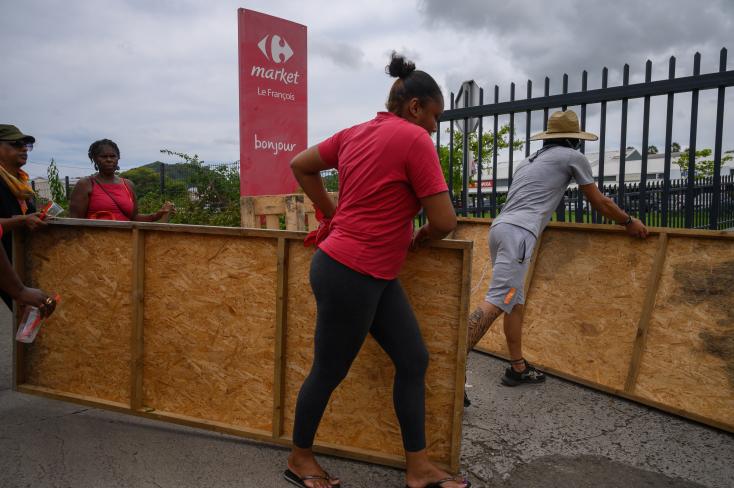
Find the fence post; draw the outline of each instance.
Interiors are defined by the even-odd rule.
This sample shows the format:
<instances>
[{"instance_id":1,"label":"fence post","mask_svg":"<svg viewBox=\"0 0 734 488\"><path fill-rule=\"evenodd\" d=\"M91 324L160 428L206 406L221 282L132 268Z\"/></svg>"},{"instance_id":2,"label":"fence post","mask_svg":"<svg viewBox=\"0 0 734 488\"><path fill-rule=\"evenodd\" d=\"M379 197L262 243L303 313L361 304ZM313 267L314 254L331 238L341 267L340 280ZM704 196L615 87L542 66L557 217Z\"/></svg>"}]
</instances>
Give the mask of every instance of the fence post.
<instances>
[{"instance_id":1,"label":"fence post","mask_svg":"<svg viewBox=\"0 0 734 488\"><path fill-rule=\"evenodd\" d=\"M241 227L250 228L258 228L261 226L256 224L256 220L254 208L254 197L248 196L243 196L240 198L241 214Z\"/></svg>"},{"instance_id":2,"label":"fence post","mask_svg":"<svg viewBox=\"0 0 734 488\"><path fill-rule=\"evenodd\" d=\"M306 227L304 207L304 194L290 194L285 196L285 216L286 230L293 231L305 231Z\"/></svg>"},{"instance_id":3,"label":"fence post","mask_svg":"<svg viewBox=\"0 0 734 488\"><path fill-rule=\"evenodd\" d=\"M160 165L160 169L159 173L160 177L160 193L162 197L165 193L165 164L161 162Z\"/></svg>"},{"instance_id":4,"label":"fence post","mask_svg":"<svg viewBox=\"0 0 734 488\"><path fill-rule=\"evenodd\" d=\"M70 185L69 176L65 176L65 192L67 199L69 198L70 194Z\"/></svg>"}]
</instances>

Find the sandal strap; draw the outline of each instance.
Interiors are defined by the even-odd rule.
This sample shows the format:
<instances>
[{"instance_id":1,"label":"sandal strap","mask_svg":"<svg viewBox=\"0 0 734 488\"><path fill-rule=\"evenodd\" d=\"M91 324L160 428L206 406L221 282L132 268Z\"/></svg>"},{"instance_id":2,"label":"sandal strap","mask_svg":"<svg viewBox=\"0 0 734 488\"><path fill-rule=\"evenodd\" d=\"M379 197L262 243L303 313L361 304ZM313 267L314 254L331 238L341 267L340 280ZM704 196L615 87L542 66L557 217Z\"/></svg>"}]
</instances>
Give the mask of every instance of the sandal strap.
<instances>
[{"instance_id":1,"label":"sandal strap","mask_svg":"<svg viewBox=\"0 0 734 488\"><path fill-rule=\"evenodd\" d=\"M447 477L432 483L438 486L442 486L443 484L451 481L460 483L460 481L458 481L456 476L452 476L454 477Z\"/></svg>"},{"instance_id":2,"label":"sandal strap","mask_svg":"<svg viewBox=\"0 0 734 488\"><path fill-rule=\"evenodd\" d=\"M511 365L512 364L527 363L527 361L523 358L519 358L521 359L514 360L510 360Z\"/></svg>"},{"instance_id":3,"label":"sandal strap","mask_svg":"<svg viewBox=\"0 0 734 488\"><path fill-rule=\"evenodd\" d=\"M324 476L316 475L310 475L304 476L300 478L302 481L311 480L321 480L330 481L328 482L338 478L334 478L330 476L328 472L324 471L325 475Z\"/></svg>"}]
</instances>

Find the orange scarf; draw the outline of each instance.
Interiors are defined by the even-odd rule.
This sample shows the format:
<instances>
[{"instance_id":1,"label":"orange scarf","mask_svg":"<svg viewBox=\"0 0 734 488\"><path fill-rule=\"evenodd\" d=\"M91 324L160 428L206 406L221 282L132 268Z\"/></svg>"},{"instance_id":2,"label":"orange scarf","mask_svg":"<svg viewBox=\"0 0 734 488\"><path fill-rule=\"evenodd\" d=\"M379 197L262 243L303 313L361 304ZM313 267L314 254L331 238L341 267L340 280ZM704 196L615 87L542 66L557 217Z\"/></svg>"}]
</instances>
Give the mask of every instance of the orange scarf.
<instances>
[{"instance_id":1,"label":"orange scarf","mask_svg":"<svg viewBox=\"0 0 734 488\"><path fill-rule=\"evenodd\" d=\"M35 194L29 182L29 175L22 170L18 169L18 177L14 176L1 165L0 166L0 177L8 187L18 201L21 208L22 213L25 214L28 208L27 200L35 196Z\"/></svg>"}]
</instances>

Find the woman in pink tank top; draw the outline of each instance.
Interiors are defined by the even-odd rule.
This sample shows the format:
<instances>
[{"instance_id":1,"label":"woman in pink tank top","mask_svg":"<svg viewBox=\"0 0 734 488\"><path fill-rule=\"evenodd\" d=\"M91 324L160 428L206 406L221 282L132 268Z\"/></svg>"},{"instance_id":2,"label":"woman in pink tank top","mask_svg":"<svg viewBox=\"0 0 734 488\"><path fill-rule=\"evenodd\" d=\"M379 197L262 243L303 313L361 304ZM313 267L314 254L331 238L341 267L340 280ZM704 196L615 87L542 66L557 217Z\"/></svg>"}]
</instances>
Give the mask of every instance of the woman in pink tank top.
<instances>
[{"instance_id":1,"label":"woman in pink tank top","mask_svg":"<svg viewBox=\"0 0 734 488\"><path fill-rule=\"evenodd\" d=\"M115 174L119 169L120 152L117 144L107 138L92 143L87 154L98 172L94 175L80 179L75 186L71 194L70 211L71 218L80 218L125 221L142 221L146 222L161 221L167 221L170 214L176 212L172 202L167 202L156 212L152 214L138 214L136 194L132 182Z\"/></svg>"}]
</instances>

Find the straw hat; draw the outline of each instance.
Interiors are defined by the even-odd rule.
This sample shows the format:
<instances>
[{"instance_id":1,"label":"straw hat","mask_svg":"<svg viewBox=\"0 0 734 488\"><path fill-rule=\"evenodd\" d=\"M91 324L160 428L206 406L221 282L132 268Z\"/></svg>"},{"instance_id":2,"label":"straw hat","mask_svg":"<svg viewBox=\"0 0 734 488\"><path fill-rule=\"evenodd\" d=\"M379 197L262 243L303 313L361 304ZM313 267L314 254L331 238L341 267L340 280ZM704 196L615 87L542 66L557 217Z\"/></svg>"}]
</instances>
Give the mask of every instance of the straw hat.
<instances>
[{"instance_id":1,"label":"straw hat","mask_svg":"<svg viewBox=\"0 0 734 488\"><path fill-rule=\"evenodd\" d=\"M565 111L557 111L551 114L548 120L547 130L533 135L529 140L557 139L570 138L588 140L593 141L598 139L597 135L587 132L581 132L579 122L576 112L569 110Z\"/></svg>"}]
</instances>

